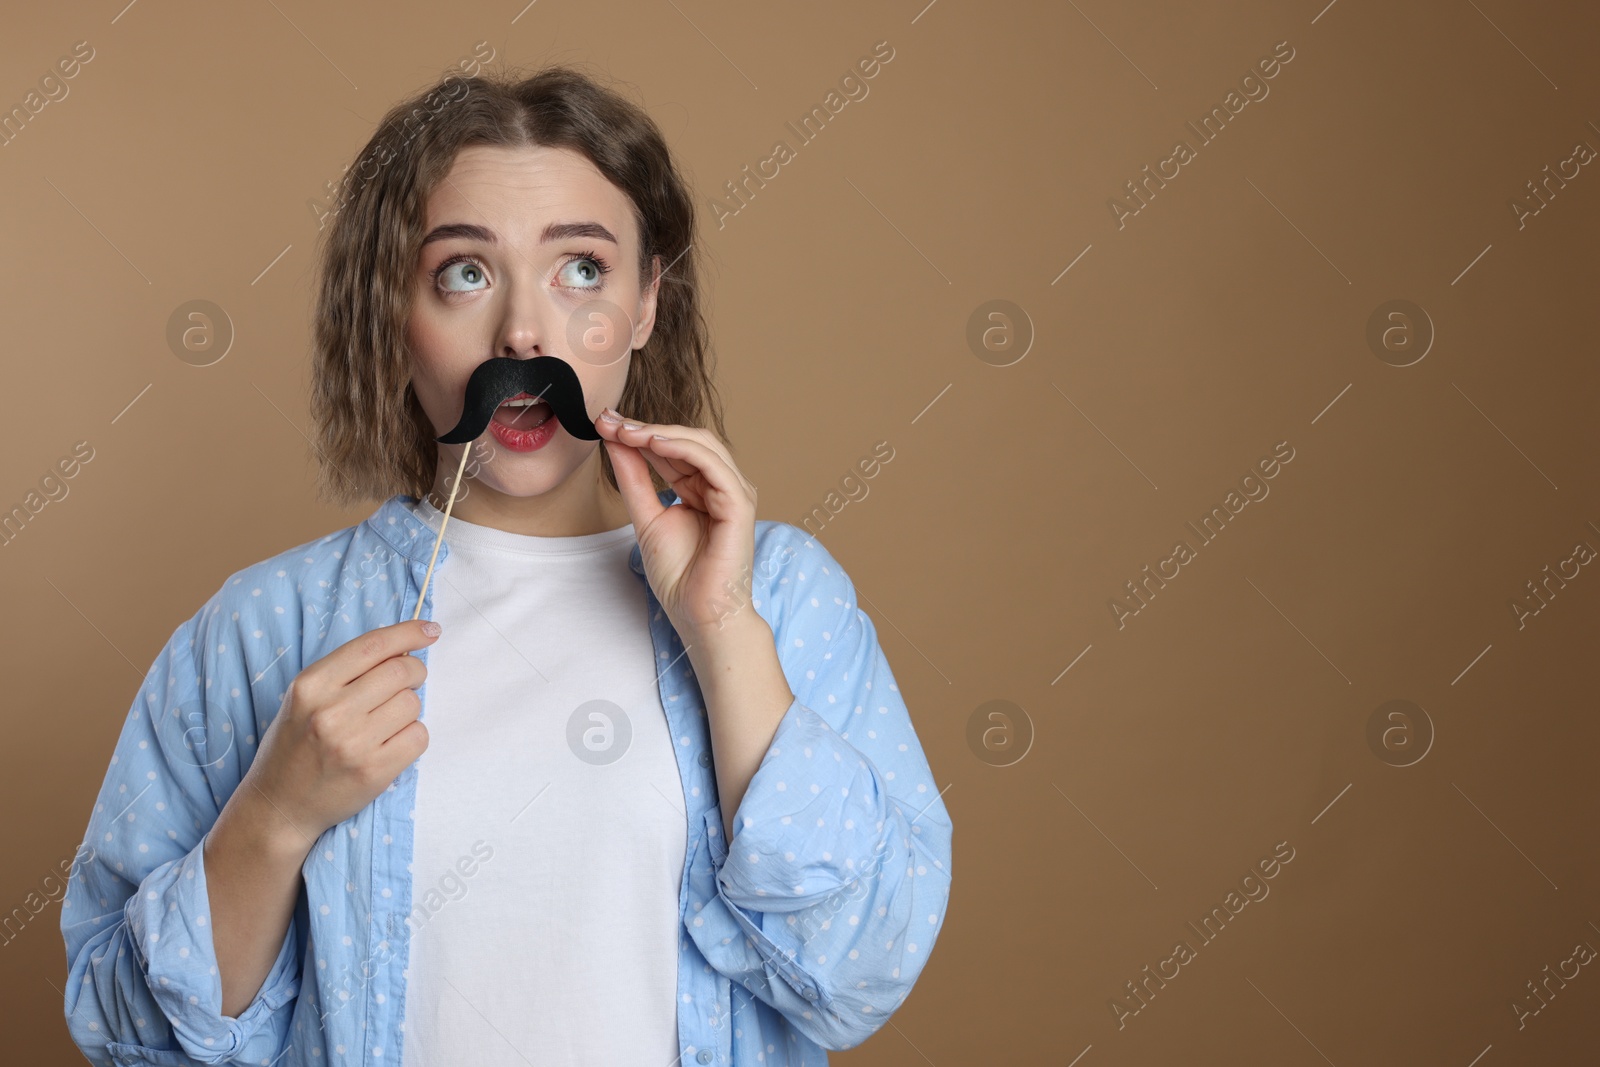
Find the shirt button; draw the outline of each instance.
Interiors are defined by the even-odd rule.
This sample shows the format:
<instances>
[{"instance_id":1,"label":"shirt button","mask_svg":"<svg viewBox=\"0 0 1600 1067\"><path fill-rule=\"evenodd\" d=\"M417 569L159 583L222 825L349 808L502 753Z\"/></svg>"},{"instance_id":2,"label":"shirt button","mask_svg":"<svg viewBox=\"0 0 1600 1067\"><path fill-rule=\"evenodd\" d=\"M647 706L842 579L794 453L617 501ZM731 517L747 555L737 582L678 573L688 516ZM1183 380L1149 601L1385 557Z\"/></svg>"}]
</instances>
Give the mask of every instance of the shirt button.
<instances>
[{"instance_id":1,"label":"shirt button","mask_svg":"<svg viewBox=\"0 0 1600 1067\"><path fill-rule=\"evenodd\" d=\"M698 762L701 767L710 767L712 760L711 754L708 751L702 750L698 757Z\"/></svg>"},{"instance_id":2,"label":"shirt button","mask_svg":"<svg viewBox=\"0 0 1600 1067\"><path fill-rule=\"evenodd\" d=\"M711 1062L713 1058L713 1053L707 1049L702 1049L697 1055L697 1061L701 1064L707 1064Z\"/></svg>"},{"instance_id":3,"label":"shirt button","mask_svg":"<svg viewBox=\"0 0 1600 1067\"><path fill-rule=\"evenodd\" d=\"M805 989L803 994L806 999L811 1000L816 1000L818 995L815 990L808 988Z\"/></svg>"}]
</instances>

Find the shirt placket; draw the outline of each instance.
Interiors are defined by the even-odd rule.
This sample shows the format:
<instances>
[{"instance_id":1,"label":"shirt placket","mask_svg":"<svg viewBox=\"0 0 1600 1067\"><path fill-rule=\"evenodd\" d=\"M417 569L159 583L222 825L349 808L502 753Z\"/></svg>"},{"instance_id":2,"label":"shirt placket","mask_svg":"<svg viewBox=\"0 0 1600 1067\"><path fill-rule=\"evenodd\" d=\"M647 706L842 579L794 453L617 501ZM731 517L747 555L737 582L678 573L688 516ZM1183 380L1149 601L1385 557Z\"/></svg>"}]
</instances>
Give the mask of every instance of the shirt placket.
<instances>
[{"instance_id":1,"label":"shirt placket","mask_svg":"<svg viewBox=\"0 0 1600 1067\"><path fill-rule=\"evenodd\" d=\"M368 843L371 859L369 914L383 917L369 929L368 959L382 959L366 989L366 1018L371 1022L367 1029L344 1039L363 1043L361 1062L369 1067L400 1067L405 1036L399 1029L406 1006L406 987L401 972L410 962L410 932L405 922L410 904L411 878L408 868L414 853L414 824L409 816L414 807L417 787L417 769L413 764L400 776L396 785L380 793L374 803L374 839ZM405 562L408 576L398 616L375 625L386 625L408 618L427 572L427 563L409 557ZM430 579L419 618L432 618L434 583ZM419 720L426 717L427 681L420 688ZM440 558L435 562L433 578L437 580L448 549L442 545ZM374 944L372 929L378 930L388 945L387 951ZM383 888L405 886L404 895L393 890L387 899L382 896ZM426 662L427 648L417 654ZM392 1035L393 1041L384 1041L379 1035Z\"/></svg>"},{"instance_id":2,"label":"shirt placket","mask_svg":"<svg viewBox=\"0 0 1600 1067\"><path fill-rule=\"evenodd\" d=\"M707 965L695 965L695 954L684 947L690 864L699 836L703 833L715 788L709 744L709 729L701 703L693 696L681 641L646 581L640 550L636 544L630 556L630 566L645 584L649 625L658 673L658 691L667 720L684 795L687 816L684 872L680 884L678 943L678 1041L683 1066L730 1063L731 1029L728 1024L731 997L726 980ZM700 797L691 795L691 784L699 787ZM690 759L690 749L698 750L698 758ZM681 743L686 736L691 744Z\"/></svg>"}]
</instances>

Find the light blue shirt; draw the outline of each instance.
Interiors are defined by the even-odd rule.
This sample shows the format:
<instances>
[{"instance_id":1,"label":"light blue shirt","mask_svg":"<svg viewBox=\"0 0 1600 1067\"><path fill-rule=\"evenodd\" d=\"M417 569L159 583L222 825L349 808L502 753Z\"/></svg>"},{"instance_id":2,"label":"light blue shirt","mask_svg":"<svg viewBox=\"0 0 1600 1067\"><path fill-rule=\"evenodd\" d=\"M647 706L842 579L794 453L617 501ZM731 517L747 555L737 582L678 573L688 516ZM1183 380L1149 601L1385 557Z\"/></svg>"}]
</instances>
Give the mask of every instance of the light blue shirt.
<instances>
[{"instance_id":1,"label":"light blue shirt","mask_svg":"<svg viewBox=\"0 0 1600 1067\"><path fill-rule=\"evenodd\" d=\"M282 1067L399 1067L405 1006L417 764L410 765L367 807L320 835L302 865L303 885L290 927L257 997L236 1017L221 1015L221 985L210 931L203 838L240 782L291 681L301 670L356 636L412 617L435 535L410 512L415 498L395 495L366 520L238 571L166 642L133 700L92 813L60 913L69 969L64 1008L71 1037L94 1065L233 1063ZM853 1048L877 1031L908 996L943 926L950 890L952 824L893 675L846 573L821 543L793 524L758 520L748 603L771 627L784 674L794 697L735 812L733 840L724 842L706 708L681 642L648 585L637 544L629 564L647 590L648 622L687 809L687 855L681 884L677 1008L681 1056L676 1065L826 1065L826 1051ZM449 567L448 542L441 544L421 617L431 617L432 589ZM426 720L427 682L419 690Z\"/></svg>"}]
</instances>

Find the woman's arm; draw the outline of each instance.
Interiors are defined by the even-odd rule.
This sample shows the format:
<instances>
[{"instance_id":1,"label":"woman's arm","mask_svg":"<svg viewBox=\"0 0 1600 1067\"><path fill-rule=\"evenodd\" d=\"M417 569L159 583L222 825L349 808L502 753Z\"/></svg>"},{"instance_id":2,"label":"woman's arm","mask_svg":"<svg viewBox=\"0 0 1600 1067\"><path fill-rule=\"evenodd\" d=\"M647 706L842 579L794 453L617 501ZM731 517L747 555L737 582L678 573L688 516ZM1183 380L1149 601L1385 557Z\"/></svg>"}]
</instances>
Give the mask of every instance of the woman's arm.
<instances>
[{"instance_id":1,"label":"woman's arm","mask_svg":"<svg viewBox=\"0 0 1600 1067\"><path fill-rule=\"evenodd\" d=\"M702 635L688 635L687 653L706 706L725 840L733 836L733 816L784 715L794 699L777 654L772 629L754 610L740 612L728 626L711 629Z\"/></svg>"},{"instance_id":2,"label":"woman's arm","mask_svg":"<svg viewBox=\"0 0 1600 1067\"><path fill-rule=\"evenodd\" d=\"M795 695L738 801L731 838L708 824L705 840L692 843L688 932L713 967L783 1014L808 1037L830 1051L855 1047L877 1031L908 996L942 928L950 896L952 824L870 619L857 605L853 584L825 548L796 527L778 526L798 549L761 597L777 636L774 646ZM730 706L713 713L737 717L741 709Z\"/></svg>"},{"instance_id":3,"label":"woman's arm","mask_svg":"<svg viewBox=\"0 0 1600 1067\"><path fill-rule=\"evenodd\" d=\"M221 1015L238 1016L259 994L290 928L301 879L301 867L314 842L301 835L248 784L230 798L204 842L211 934L222 987Z\"/></svg>"},{"instance_id":4,"label":"woman's arm","mask_svg":"<svg viewBox=\"0 0 1600 1067\"><path fill-rule=\"evenodd\" d=\"M259 990L246 1008L239 1005L243 953L234 950L256 861L234 858L261 840L246 832L250 819L222 828L219 850L224 951L235 960L231 968L214 954L207 840L251 761L246 739L257 732L233 614L237 604L225 587L179 628L156 658L132 701L88 822L84 852L62 900L61 927L69 970L63 1010L71 1039L93 1064L111 1066L113 1054L130 1063L146 1052L175 1053L200 1062L274 1062L291 1041L291 1015L301 982L297 931L276 926L276 902L269 907L279 938L266 975L253 977ZM219 976L230 970L230 997L224 1006Z\"/></svg>"}]
</instances>

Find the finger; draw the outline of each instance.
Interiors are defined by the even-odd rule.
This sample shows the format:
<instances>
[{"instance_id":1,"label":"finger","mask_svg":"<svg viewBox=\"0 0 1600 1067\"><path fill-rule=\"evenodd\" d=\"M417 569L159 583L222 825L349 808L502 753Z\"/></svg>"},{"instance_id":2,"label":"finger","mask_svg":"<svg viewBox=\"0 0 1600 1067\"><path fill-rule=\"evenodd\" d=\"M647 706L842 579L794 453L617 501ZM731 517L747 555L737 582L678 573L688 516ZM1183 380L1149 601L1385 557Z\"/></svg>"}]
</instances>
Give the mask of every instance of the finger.
<instances>
[{"instance_id":1,"label":"finger","mask_svg":"<svg viewBox=\"0 0 1600 1067\"><path fill-rule=\"evenodd\" d=\"M628 510L636 532L643 532L665 509L657 495L649 474L649 465L636 448L622 442L607 440L603 445L607 450L620 493Z\"/></svg>"},{"instance_id":2,"label":"finger","mask_svg":"<svg viewBox=\"0 0 1600 1067\"><path fill-rule=\"evenodd\" d=\"M669 438L662 440L652 439L643 450L646 459L663 471L663 477L674 483L697 477L702 482L701 493L705 498L707 512L717 518L732 519L742 514L742 510L753 506L753 498L747 483L732 465L723 459L720 453L698 440L691 438Z\"/></svg>"},{"instance_id":3,"label":"finger","mask_svg":"<svg viewBox=\"0 0 1600 1067\"><path fill-rule=\"evenodd\" d=\"M755 486L740 471L723 443L712 432L700 428L676 426L671 424L655 425L646 424L635 430L621 429L617 439L643 449L646 456L667 481L676 483L679 476L695 473L691 467L682 463L669 463L669 457L654 448L657 443L655 437L658 433L670 439L692 441L715 457L718 464L730 472L753 500L756 494Z\"/></svg>"},{"instance_id":4,"label":"finger","mask_svg":"<svg viewBox=\"0 0 1600 1067\"><path fill-rule=\"evenodd\" d=\"M344 706L368 712L403 690L419 686L425 681L427 674L426 665L416 656L403 654L381 663L350 683L340 694L340 701Z\"/></svg>"},{"instance_id":5,"label":"finger","mask_svg":"<svg viewBox=\"0 0 1600 1067\"><path fill-rule=\"evenodd\" d=\"M363 736L367 745L374 746L384 744L411 722L418 720L420 715L420 696L415 690L410 688L399 691L370 712L363 730Z\"/></svg>"},{"instance_id":6,"label":"finger","mask_svg":"<svg viewBox=\"0 0 1600 1067\"><path fill-rule=\"evenodd\" d=\"M626 449L637 457L646 470L652 469L688 503L694 504L696 500L684 495L692 489L688 480L699 471L693 464L682 460L674 461L653 451L649 446L653 441L638 445L629 445L626 441L620 440L614 443L614 447Z\"/></svg>"},{"instance_id":7,"label":"finger","mask_svg":"<svg viewBox=\"0 0 1600 1067\"><path fill-rule=\"evenodd\" d=\"M429 735L426 725L419 718L405 724L380 746L380 751L388 760L388 765L391 770L389 777L397 777L404 770L412 765L428 747Z\"/></svg>"},{"instance_id":8,"label":"finger","mask_svg":"<svg viewBox=\"0 0 1600 1067\"><path fill-rule=\"evenodd\" d=\"M609 435L604 438L614 448L610 453L615 463L618 448L639 457L642 463L655 470L667 484L677 487L685 475L694 473L694 468L687 464L675 465L649 451L646 444L654 432L650 424L637 425L631 430L622 429L622 423L608 421L602 418L595 423L604 435L609 430ZM650 492L654 494L654 487L650 486Z\"/></svg>"},{"instance_id":9,"label":"finger","mask_svg":"<svg viewBox=\"0 0 1600 1067\"><path fill-rule=\"evenodd\" d=\"M710 429L676 424L656 424L646 423L624 416L624 420L638 426L635 430L623 429L624 422L613 423L600 418L596 424L598 429L615 431L609 437L637 446L651 439L652 435L658 433L673 438L689 438L697 440L716 451L731 466L736 466L726 444Z\"/></svg>"},{"instance_id":10,"label":"finger","mask_svg":"<svg viewBox=\"0 0 1600 1067\"><path fill-rule=\"evenodd\" d=\"M424 620L406 620L399 623L377 628L345 643L307 669L317 673L319 681L332 690L341 689L383 661L430 645L437 639L422 632L421 625Z\"/></svg>"}]
</instances>

